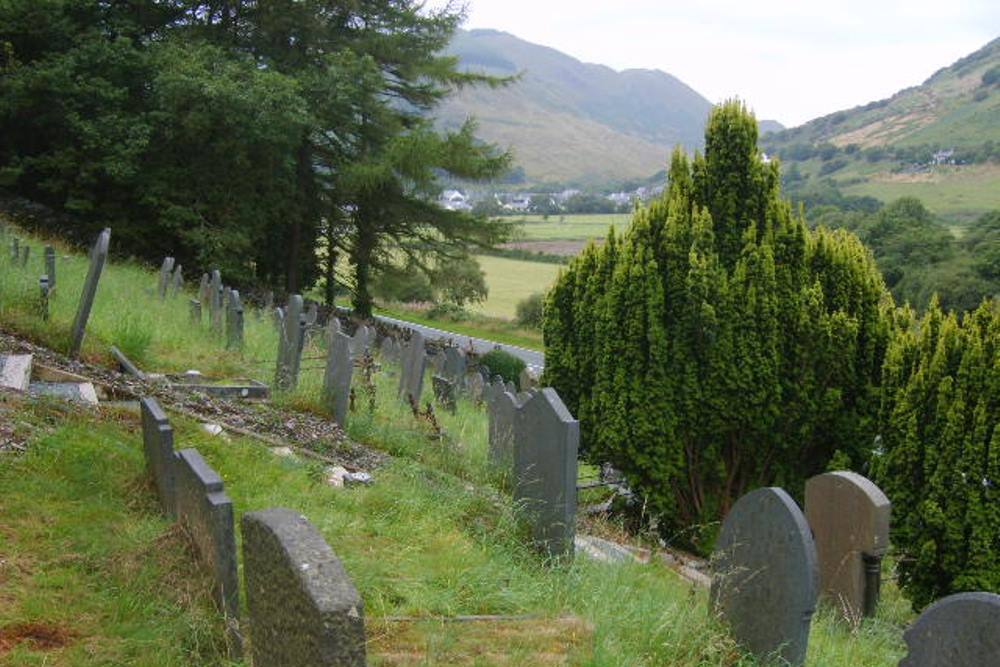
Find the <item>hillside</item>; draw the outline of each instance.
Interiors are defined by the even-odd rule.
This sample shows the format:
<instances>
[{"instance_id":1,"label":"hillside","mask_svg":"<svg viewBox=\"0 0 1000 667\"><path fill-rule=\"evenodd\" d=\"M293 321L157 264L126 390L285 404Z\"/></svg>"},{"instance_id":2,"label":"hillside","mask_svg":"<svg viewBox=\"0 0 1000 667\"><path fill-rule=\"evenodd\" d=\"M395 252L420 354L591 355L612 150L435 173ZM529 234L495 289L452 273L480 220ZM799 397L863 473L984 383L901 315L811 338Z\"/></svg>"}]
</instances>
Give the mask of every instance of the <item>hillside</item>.
<instances>
[{"instance_id":1,"label":"hillside","mask_svg":"<svg viewBox=\"0 0 1000 667\"><path fill-rule=\"evenodd\" d=\"M690 149L701 146L704 125L711 102L671 74L657 70L635 69L618 72L606 66L584 63L552 48L530 43L507 33L490 30L460 31L449 50L460 58L462 68L503 76L522 75L514 84L495 90L480 88L463 91L440 108L439 116L445 127L455 127L471 115L479 120L481 138L514 149L517 164L523 168L528 183L548 182L598 184L646 177L664 168L669 151L678 143ZM781 127L772 121L766 121L768 130Z\"/></svg>"},{"instance_id":2,"label":"hillside","mask_svg":"<svg viewBox=\"0 0 1000 667\"><path fill-rule=\"evenodd\" d=\"M823 116L801 126L768 135L761 140L767 151L780 157L788 170L794 168L802 180L816 181L827 176L847 194L870 195L886 201L904 195L920 196L934 213L966 219L1000 205L1000 117L1000 38L937 72L920 85L902 90L886 99Z\"/></svg>"}]
</instances>

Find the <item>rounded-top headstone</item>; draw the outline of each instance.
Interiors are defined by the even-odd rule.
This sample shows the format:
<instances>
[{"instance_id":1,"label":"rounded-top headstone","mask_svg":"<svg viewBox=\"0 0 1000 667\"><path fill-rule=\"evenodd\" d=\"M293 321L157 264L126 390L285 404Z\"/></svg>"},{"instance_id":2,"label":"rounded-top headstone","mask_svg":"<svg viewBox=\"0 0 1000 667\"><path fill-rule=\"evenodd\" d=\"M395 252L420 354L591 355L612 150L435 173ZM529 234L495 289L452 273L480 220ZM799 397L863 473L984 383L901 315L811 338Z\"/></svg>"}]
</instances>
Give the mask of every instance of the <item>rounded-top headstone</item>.
<instances>
[{"instance_id":1,"label":"rounded-top headstone","mask_svg":"<svg viewBox=\"0 0 1000 667\"><path fill-rule=\"evenodd\" d=\"M984 592L957 593L939 600L925 610L903 635L908 648L908 655L899 663L900 667L994 667L1000 663L1000 595Z\"/></svg>"},{"instance_id":2,"label":"rounded-top headstone","mask_svg":"<svg viewBox=\"0 0 1000 667\"><path fill-rule=\"evenodd\" d=\"M750 492L738 500L724 520L713 557L713 579L711 589L711 609L722 616L737 642L758 657L777 656L792 666L804 664L812 615L815 609L818 590L818 571L816 549L806 519L792 498L781 488L767 487Z\"/></svg>"}]
</instances>

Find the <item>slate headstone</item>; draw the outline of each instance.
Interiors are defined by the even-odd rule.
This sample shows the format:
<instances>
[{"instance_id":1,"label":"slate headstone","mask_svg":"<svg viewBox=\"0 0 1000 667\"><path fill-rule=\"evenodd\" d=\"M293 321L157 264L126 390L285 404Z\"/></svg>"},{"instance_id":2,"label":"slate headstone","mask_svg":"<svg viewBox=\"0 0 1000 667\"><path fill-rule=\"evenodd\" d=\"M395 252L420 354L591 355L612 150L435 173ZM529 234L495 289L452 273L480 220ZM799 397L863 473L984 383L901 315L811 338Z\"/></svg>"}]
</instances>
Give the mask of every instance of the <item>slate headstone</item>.
<instances>
[{"instance_id":1,"label":"slate headstone","mask_svg":"<svg viewBox=\"0 0 1000 667\"><path fill-rule=\"evenodd\" d=\"M189 319L192 324L200 325L202 320L202 312L201 301L192 298L189 302Z\"/></svg>"},{"instance_id":2,"label":"slate headstone","mask_svg":"<svg viewBox=\"0 0 1000 667\"><path fill-rule=\"evenodd\" d=\"M277 388L281 390L293 390L297 385L301 356L303 339L302 320L303 299L300 295L294 294L289 296L287 307L284 311L279 332L279 345L275 383Z\"/></svg>"},{"instance_id":3,"label":"slate headstone","mask_svg":"<svg viewBox=\"0 0 1000 667\"><path fill-rule=\"evenodd\" d=\"M11 240L11 245L10 250L11 254L10 258L12 263L16 264L20 257L19 241L18 237L14 236Z\"/></svg>"},{"instance_id":4,"label":"slate headstone","mask_svg":"<svg viewBox=\"0 0 1000 667\"><path fill-rule=\"evenodd\" d=\"M341 333L341 324L339 319L335 314L331 314L326 327L326 339L328 347L332 346L332 343L336 334Z\"/></svg>"},{"instance_id":5,"label":"slate headstone","mask_svg":"<svg viewBox=\"0 0 1000 667\"><path fill-rule=\"evenodd\" d=\"M366 643L363 602L342 564L318 531L300 514L289 509L274 508L243 514L242 521L244 575L247 595L253 664L257 667L363 667L366 663Z\"/></svg>"},{"instance_id":6,"label":"slate headstone","mask_svg":"<svg viewBox=\"0 0 1000 667\"><path fill-rule=\"evenodd\" d=\"M57 283L56 270L56 256L54 248L50 245L46 245L44 251L44 260L47 279L50 292L55 289Z\"/></svg>"},{"instance_id":7,"label":"slate headstone","mask_svg":"<svg viewBox=\"0 0 1000 667\"><path fill-rule=\"evenodd\" d=\"M574 549L575 521L577 498L577 457L579 442L579 423L573 418L554 389L547 388L532 396L527 403L520 407L514 431L514 498L523 508L532 524L534 542L551 556L572 556Z\"/></svg>"},{"instance_id":8,"label":"slate headstone","mask_svg":"<svg viewBox=\"0 0 1000 667\"><path fill-rule=\"evenodd\" d=\"M204 308L210 308L211 288L210 279L208 273L203 273L200 282L199 286L198 299Z\"/></svg>"},{"instance_id":9,"label":"slate headstone","mask_svg":"<svg viewBox=\"0 0 1000 667\"><path fill-rule=\"evenodd\" d=\"M240 645L239 626L239 588L233 507L230 499L225 492L222 478L204 460L196 449L186 449L176 453L175 464L176 511L178 520L188 531L200 560L212 576L214 584L214 597L219 608L225 615L228 629L238 651Z\"/></svg>"},{"instance_id":10,"label":"slate headstone","mask_svg":"<svg viewBox=\"0 0 1000 667\"><path fill-rule=\"evenodd\" d=\"M488 404L488 426L489 460L493 465L506 468L513 465L515 430L517 425L519 404L515 396L504 390L501 386L494 389Z\"/></svg>"},{"instance_id":11,"label":"slate headstone","mask_svg":"<svg viewBox=\"0 0 1000 667\"><path fill-rule=\"evenodd\" d=\"M480 373L473 371L467 373L465 377L465 386L468 393L472 400L477 402L484 399L484 390L486 385Z\"/></svg>"},{"instance_id":12,"label":"slate headstone","mask_svg":"<svg viewBox=\"0 0 1000 667\"><path fill-rule=\"evenodd\" d=\"M314 302L310 302L307 307L305 314L305 321L307 326L311 326L315 325L318 319L318 305Z\"/></svg>"},{"instance_id":13,"label":"slate headstone","mask_svg":"<svg viewBox=\"0 0 1000 667\"><path fill-rule=\"evenodd\" d=\"M40 292L38 305L40 317L45 321L49 321L49 303L50 289L47 275L42 275L39 280L39 288Z\"/></svg>"},{"instance_id":14,"label":"slate headstone","mask_svg":"<svg viewBox=\"0 0 1000 667\"><path fill-rule=\"evenodd\" d=\"M457 408L457 395L456 384L448 378L440 375L432 375L432 388L437 402L445 409L454 414Z\"/></svg>"},{"instance_id":15,"label":"slate headstone","mask_svg":"<svg viewBox=\"0 0 1000 667\"><path fill-rule=\"evenodd\" d=\"M175 259L169 256L164 258L159 272L158 285L158 294L161 299L165 299L167 292L172 270L173 270Z\"/></svg>"},{"instance_id":16,"label":"slate headstone","mask_svg":"<svg viewBox=\"0 0 1000 667\"><path fill-rule=\"evenodd\" d=\"M465 351L455 347L447 347L444 353L444 365L441 373L444 377L457 384L463 381L466 374L467 366Z\"/></svg>"},{"instance_id":17,"label":"slate headstone","mask_svg":"<svg viewBox=\"0 0 1000 667\"><path fill-rule=\"evenodd\" d=\"M183 265L177 264L170 279L170 295L175 298L181 291L183 287Z\"/></svg>"},{"instance_id":18,"label":"slate headstone","mask_svg":"<svg viewBox=\"0 0 1000 667\"><path fill-rule=\"evenodd\" d=\"M28 263L31 249L29 245L24 244L21 249L22 254L20 263L22 268L26 267Z\"/></svg>"},{"instance_id":19,"label":"slate headstone","mask_svg":"<svg viewBox=\"0 0 1000 667\"><path fill-rule=\"evenodd\" d=\"M354 335L351 339L351 345L350 349L352 358L356 360L364 356L365 352L371 343L374 330L364 324L360 324L356 330Z\"/></svg>"},{"instance_id":20,"label":"slate headstone","mask_svg":"<svg viewBox=\"0 0 1000 667\"><path fill-rule=\"evenodd\" d=\"M222 333L223 327L223 306L222 299L223 289L221 273L218 269L211 272L211 279L209 287L209 306L210 324L212 332L218 335Z\"/></svg>"},{"instance_id":21,"label":"slate headstone","mask_svg":"<svg viewBox=\"0 0 1000 667\"><path fill-rule=\"evenodd\" d=\"M889 544L890 502L883 492L869 479L848 470L817 475L807 481L805 489L805 513L815 541L819 568L820 593L829 597L838 609L850 620L874 615L879 593L880 564Z\"/></svg>"},{"instance_id":22,"label":"slate headstone","mask_svg":"<svg viewBox=\"0 0 1000 667\"><path fill-rule=\"evenodd\" d=\"M333 334L328 356L324 377L323 397L327 408L333 416L335 422L343 428L346 424L350 400L351 381L353 372L353 364L350 352L350 346L351 338L338 331Z\"/></svg>"},{"instance_id":23,"label":"slate headstone","mask_svg":"<svg viewBox=\"0 0 1000 667\"><path fill-rule=\"evenodd\" d=\"M819 582L816 548L806 519L794 501L783 489L766 486L746 494L735 503L724 520L713 557L713 577L710 595L710 609L728 624L735 640L758 658L776 656L793 666L804 665L812 616L815 609Z\"/></svg>"},{"instance_id":24,"label":"slate headstone","mask_svg":"<svg viewBox=\"0 0 1000 667\"><path fill-rule=\"evenodd\" d=\"M144 450L147 468L154 480L162 510L167 516L176 517L175 472L174 474L175 458L173 431L166 414L154 397L145 397L140 400Z\"/></svg>"},{"instance_id":25,"label":"slate headstone","mask_svg":"<svg viewBox=\"0 0 1000 667\"><path fill-rule=\"evenodd\" d=\"M926 609L904 633L903 637L908 647L908 655L899 663L899 667L996 667L1000 662L1000 595L987 592L967 592L951 595L939 600Z\"/></svg>"},{"instance_id":26,"label":"slate headstone","mask_svg":"<svg viewBox=\"0 0 1000 667\"><path fill-rule=\"evenodd\" d=\"M99 235L90 252L90 263L87 275L85 279L71 333L71 343L69 353L71 357L78 357L84 338L87 324L96 295L100 278L107 258L110 240L111 230L107 227Z\"/></svg>"},{"instance_id":27,"label":"slate headstone","mask_svg":"<svg viewBox=\"0 0 1000 667\"><path fill-rule=\"evenodd\" d=\"M398 396L405 403L409 403L410 397L419 404L421 396L426 365L426 356L423 335L417 331L413 331L409 341L403 350L402 355L401 369Z\"/></svg>"}]
</instances>

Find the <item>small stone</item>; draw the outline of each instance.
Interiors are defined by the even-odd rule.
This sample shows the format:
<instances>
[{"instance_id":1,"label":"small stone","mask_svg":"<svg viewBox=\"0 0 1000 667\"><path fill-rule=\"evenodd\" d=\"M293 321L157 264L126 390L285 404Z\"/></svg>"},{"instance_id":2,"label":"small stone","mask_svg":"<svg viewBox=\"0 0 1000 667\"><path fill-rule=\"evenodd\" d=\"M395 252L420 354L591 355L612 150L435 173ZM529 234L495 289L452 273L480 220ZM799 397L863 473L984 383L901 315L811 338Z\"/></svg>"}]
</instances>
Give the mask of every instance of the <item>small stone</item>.
<instances>
[{"instance_id":1,"label":"small stone","mask_svg":"<svg viewBox=\"0 0 1000 667\"><path fill-rule=\"evenodd\" d=\"M209 423L202 423L202 428L205 432L213 436L217 436L223 433L223 427L217 424Z\"/></svg>"},{"instance_id":2,"label":"small stone","mask_svg":"<svg viewBox=\"0 0 1000 667\"><path fill-rule=\"evenodd\" d=\"M277 456L284 458L289 458L294 457L294 453L291 447L284 446L282 447L276 447L271 449L272 453Z\"/></svg>"},{"instance_id":3,"label":"small stone","mask_svg":"<svg viewBox=\"0 0 1000 667\"><path fill-rule=\"evenodd\" d=\"M371 485L374 481L373 477L367 472L360 471L355 473L348 472L344 479L345 484L350 485Z\"/></svg>"},{"instance_id":4,"label":"small stone","mask_svg":"<svg viewBox=\"0 0 1000 667\"><path fill-rule=\"evenodd\" d=\"M341 466L331 466L326 469L326 475L327 483L335 487L344 487L345 478L351 473Z\"/></svg>"}]
</instances>

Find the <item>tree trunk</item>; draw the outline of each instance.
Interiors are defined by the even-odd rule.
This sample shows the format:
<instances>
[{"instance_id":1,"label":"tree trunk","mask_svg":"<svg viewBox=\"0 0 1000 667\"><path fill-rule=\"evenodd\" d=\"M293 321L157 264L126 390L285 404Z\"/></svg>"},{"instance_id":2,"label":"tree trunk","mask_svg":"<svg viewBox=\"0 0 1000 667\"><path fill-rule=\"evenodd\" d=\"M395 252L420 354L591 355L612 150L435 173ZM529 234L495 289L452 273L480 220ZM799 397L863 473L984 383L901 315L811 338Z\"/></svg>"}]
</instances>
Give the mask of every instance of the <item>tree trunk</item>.
<instances>
[{"instance_id":1,"label":"tree trunk","mask_svg":"<svg viewBox=\"0 0 1000 667\"><path fill-rule=\"evenodd\" d=\"M370 293L371 263L377 240L376 236L370 225L359 219L356 241L352 253L355 266L355 289L353 299L354 316L361 318L370 318L372 314L373 300Z\"/></svg>"}]
</instances>

